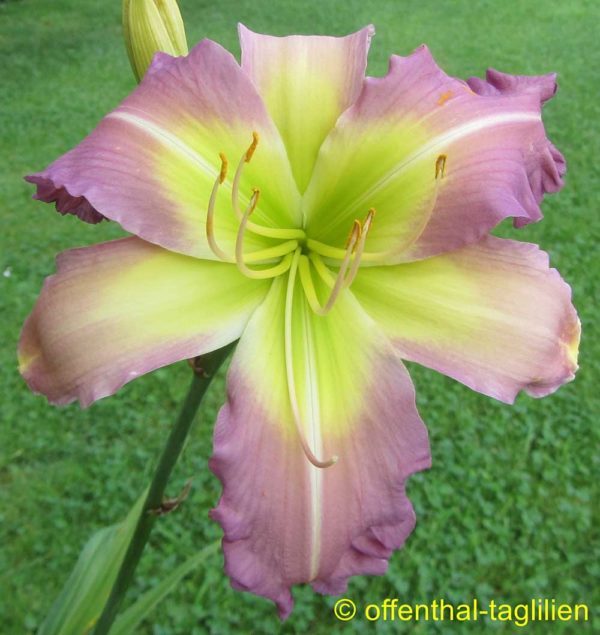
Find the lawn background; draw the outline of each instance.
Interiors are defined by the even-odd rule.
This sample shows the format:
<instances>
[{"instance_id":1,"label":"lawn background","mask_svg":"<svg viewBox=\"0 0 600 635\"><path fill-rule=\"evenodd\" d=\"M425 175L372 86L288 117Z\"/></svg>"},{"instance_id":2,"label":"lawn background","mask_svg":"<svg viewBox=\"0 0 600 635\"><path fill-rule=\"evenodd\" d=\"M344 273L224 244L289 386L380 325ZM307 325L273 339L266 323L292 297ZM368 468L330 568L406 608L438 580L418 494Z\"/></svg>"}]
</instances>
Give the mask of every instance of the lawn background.
<instances>
[{"instance_id":1,"label":"lawn background","mask_svg":"<svg viewBox=\"0 0 600 635\"><path fill-rule=\"evenodd\" d=\"M190 45L207 36L239 55L235 21L272 34L306 33L345 34L371 22L378 28L370 54L369 73L383 74L389 53L407 54L424 41L448 73L463 77L483 74L488 65L514 74L559 73L560 91L544 111L548 134L566 156L569 168L565 191L544 201L545 221L517 232L504 225L496 233L541 244L571 286L584 328L578 379L542 401L520 395L513 407L499 404L431 371L411 365L420 411L429 427L434 468L411 479L409 489L419 522L403 551L394 554L386 577L353 579L346 595L360 605L394 596L405 602L490 600L518 603L541 597L598 606L600 581L598 526L599 368L598 313L599 245L599 41L600 5L597 1L358 1L248 2L181 0ZM189 370L183 362L137 380L83 412L77 405L58 409L28 391L16 370L15 348L20 328L60 250L123 236L115 222L92 226L55 214L53 208L30 200L33 189L21 177L42 167L74 145L134 87L120 32L120 3L116 0L0 0L0 222L0 534L0 634L33 633L60 589L84 542L95 529L120 519L143 488L188 383ZM296 609L282 627L270 602L230 590L219 554L181 584L138 632L145 634L390 632L433 633L515 632L516 627L502 624L369 624L364 618L342 625L331 615L334 599L317 595L308 588L295 588ZM169 490L174 495L189 476L195 476L193 491L181 510L159 521L130 597L145 589L187 556L220 536L220 528L206 516L219 497L219 484L207 468L213 420L225 390L222 378L213 387ZM600 632L598 613L594 624L541 624L518 630L534 633Z\"/></svg>"}]
</instances>

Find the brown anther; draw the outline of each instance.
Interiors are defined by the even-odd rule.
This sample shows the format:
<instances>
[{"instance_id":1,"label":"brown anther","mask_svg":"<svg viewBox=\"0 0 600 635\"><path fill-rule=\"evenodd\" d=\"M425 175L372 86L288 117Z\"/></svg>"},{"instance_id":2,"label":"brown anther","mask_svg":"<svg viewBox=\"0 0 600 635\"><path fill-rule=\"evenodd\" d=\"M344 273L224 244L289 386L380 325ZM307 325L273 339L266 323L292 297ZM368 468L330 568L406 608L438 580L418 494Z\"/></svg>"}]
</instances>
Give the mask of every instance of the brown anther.
<instances>
[{"instance_id":1,"label":"brown anther","mask_svg":"<svg viewBox=\"0 0 600 635\"><path fill-rule=\"evenodd\" d=\"M347 240L346 242L345 249L349 249L348 248L353 240L354 241L353 250L361 236L362 232L362 228L361 224L359 220L355 219L353 222L353 224Z\"/></svg>"},{"instance_id":2,"label":"brown anther","mask_svg":"<svg viewBox=\"0 0 600 635\"><path fill-rule=\"evenodd\" d=\"M246 152L244 159L246 163L250 161L256 149L259 142L259 134L255 130L252 134L253 139L251 144Z\"/></svg>"},{"instance_id":3,"label":"brown anther","mask_svg":"<svg viewBox=\"0 0 600 635\"><path fill-rule=\"evenodd\" d=\"M374 218L376 214L376 212L375 208L370 208L367 213L367 215L364 223L362 229L362 233L366 232L368 234L371 225Z\"/></svg>"},{"instance_id":4,"label":"brown anther","mask_svg":"<svg viewBox=\"0 0 600 635\"><path fill-rule=\"evenodd\" d=\"M219 182L221 185L224 181L227 175L228 163L228 161L224 153L220 152L219 156L221 160L221 167L219 177Z\"/></svg>"},{"instance_id":5,"label":"brown anther","mask_svg":"<svg viewBox=\"0 0 600 635\"><path fill-rule=\"evenodd\" d=\"M435 165L435 179L442 178L445 176L445 172L447 157L448 156L444 154L442 154L437 157Z\"/></svg>"},{"instance_id":6,"label":"brown anther","mask_svg":"<svg viewBox=\"0 0 600 635\"><path fill-rule=\"evenodd\" d=\"M255 210L257 206L259 198L260 198L260 189L256 187L252 188L252 194L250 202L250 208L247 215L251 215Z\"/></svg>"}]
</instances>

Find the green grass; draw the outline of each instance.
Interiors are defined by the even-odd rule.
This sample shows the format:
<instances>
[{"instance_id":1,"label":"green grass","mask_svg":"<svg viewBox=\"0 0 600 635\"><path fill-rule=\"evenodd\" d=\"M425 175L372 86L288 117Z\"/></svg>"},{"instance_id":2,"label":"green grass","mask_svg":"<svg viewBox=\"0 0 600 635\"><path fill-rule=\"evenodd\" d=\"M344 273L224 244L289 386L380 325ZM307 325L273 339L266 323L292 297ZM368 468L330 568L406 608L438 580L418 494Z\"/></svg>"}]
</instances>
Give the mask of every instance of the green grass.
<instances>
[{"instance_id":1,"label":"green grass","mask_svg":"<svg viewBox=\"0 0 600 635\"><path fill-rule=\"evenodd\" d=\"M545 221L517 233L505 226L500 233L540 243L572 286L584 329L578 378L551 397L538 401L521 395L514 407L499 404L433 372L412 365L420 410L430 429L434 468L411 479L409 493L418 514L418 525L403 551L394 554L386 577L353 579L346 594L360 605L394 596L405 602L490 600L518 603L540 596L598 606L600 569L598 530L599 365L598 310L600 267L597 256L600 239L598 175L600 102L597 91L600 54L595 26L600 22L599 4L594 0L511 1L351 0L344 2L255 0L251 2L181 0L190 43L208 35L238 54L235 21L272 33L346 33L372 21L379 29L371 53L369 72L383 74L389 53L406 54L424 40L447 72L463 77L483 73L488 65L514 73L560 72L560 92L544 112L550 137L567 157L569 168L566 190L544 202ZM32 189L21 176L40 168L77 143L134 85L120 36L120 2L89 0L19 0L0 3L0 272L11 271L0 280L0 633L33 633L66 578L83 543L94 530L121 518L144 486L188 382L187 365L178 364L139 379L89 409L51 407L28 391L16 370L15 350L20 328L58 251L123 235L114 222L94 227L54 213L51 207L30 201ZM331 610L334 600L300 587L295 590L296 610L282 627L270 602L230 590L219 556L184 581L139 633L158 635L333 632L452 633L511 632L515 627L499 624L369 624L363 619L337 624ZM131 596L148 587L187 556L221 535L206 513L218 500L220 485L207 469L214 416L225 392L222 378L214 385L174 479L172 494L193 474L194 488L181 510L159 521ZM598 613L594 624L537 624L524 630L531 633L600 632Z\"/></svg>"}]
</instances>

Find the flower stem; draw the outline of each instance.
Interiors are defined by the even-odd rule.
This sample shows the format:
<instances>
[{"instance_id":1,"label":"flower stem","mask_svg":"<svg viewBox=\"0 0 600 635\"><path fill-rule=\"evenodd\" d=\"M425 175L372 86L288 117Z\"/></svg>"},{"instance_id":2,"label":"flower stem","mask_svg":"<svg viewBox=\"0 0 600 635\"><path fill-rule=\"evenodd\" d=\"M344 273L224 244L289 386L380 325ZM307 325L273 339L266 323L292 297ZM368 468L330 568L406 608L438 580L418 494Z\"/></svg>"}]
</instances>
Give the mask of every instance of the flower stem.
<instances>
[{"instance_id":1,"label":"flower stem","mask_svg":"<svg viewBox=\"0 0 600 635\"><path fill-rule=\"evenodd\" d=\"M179 457L201 401L215 374L234 346L235 342L227 346L195 359L193 364L194 376L178 418L168 438L153 476L141 515L138 520L137 525L106 604L94 630L94 635L106 635L114 622L121 603L132 580L136 568L149 537L158 514L152 512L162 506L164 493L169 477Z\"/></svg>"}]
</instances>

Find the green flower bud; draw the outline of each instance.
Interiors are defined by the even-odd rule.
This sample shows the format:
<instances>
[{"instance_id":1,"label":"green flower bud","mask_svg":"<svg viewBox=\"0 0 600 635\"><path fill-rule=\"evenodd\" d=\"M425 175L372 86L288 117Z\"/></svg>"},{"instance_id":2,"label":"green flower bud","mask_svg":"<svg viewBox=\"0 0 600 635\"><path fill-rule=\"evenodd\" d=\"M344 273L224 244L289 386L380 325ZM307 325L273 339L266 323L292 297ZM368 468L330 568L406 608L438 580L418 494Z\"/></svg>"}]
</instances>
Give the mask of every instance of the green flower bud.
<instances>
[{"instance_id":1,"label":"green flower bud","mask_svg":"<svg viewBox=\"0 0 600 635\"><path fill-rule=\"evenodd\" d=\"M128 54L133 71L138 81L142 79L156 51L162 51L174 56L186 55L188 51L184 25L176 0L123 0L123 22L124 36Z\"/></svg>"}]
</instances>

